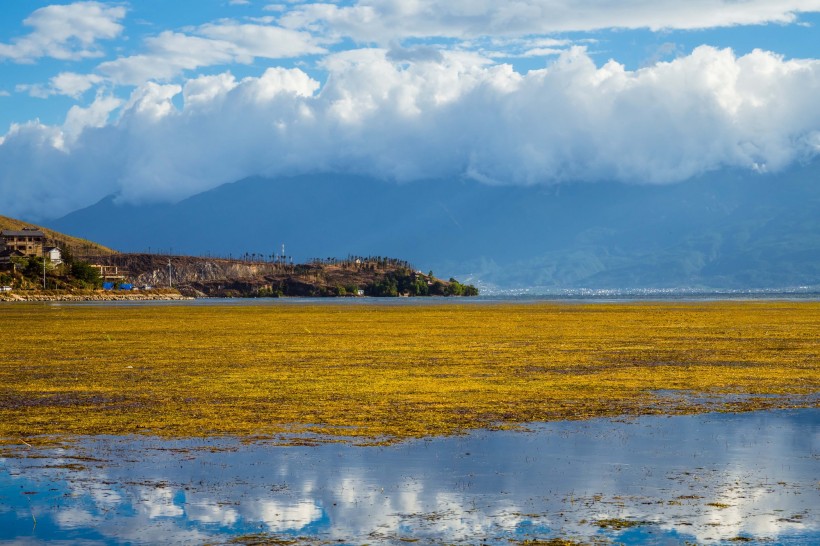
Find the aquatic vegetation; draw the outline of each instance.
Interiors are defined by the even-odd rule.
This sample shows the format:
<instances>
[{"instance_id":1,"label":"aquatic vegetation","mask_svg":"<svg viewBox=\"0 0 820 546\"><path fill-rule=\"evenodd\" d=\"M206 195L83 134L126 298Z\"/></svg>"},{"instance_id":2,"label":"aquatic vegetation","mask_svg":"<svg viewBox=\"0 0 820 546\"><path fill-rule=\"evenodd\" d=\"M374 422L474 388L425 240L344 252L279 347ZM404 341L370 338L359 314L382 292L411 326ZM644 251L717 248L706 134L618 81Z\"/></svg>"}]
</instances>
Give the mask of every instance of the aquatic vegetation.
<instances>
[{"instance_id":1,"label":"aquatic vegetation","mask_svg":"<svg viewBox=\"0 0 820 546\"><path fill-rule=\"evenodd\" d=\"M648 521L630 520L619 518L607 518L609 519L598 520L596 523L597 526L605 529L622 530L652 524Z\"/></svg>"},{"instance_id":2,"label":"aquatic vegetation","mask_svg":"<svg viewBox=\"0 0 820 546\"><path fill-rule=\"evenodd\" d=\"M228 543L231 544L246 546L285 546L315 544L318 542L307 539L290 539L280 538L264 533L249 535L244 535L232 538Z\"/></svg>"},{"instance_id":3,"label":"aquatic vegetation","mask_svg":"<svg viewBox=\"0 0 820 546\"><path fill-rule=\"evenodd\" d=\"M820 387L820 302L703 302L697 303L565 304L442 304L410 306L354 305L218 305L60 306L21 304L0 307L0 436L6 444L45 435L102 434L141 434L165 436L239 435L250 438L288 438L301 433L300 441L323 441L326 436L376 444L406 438L459 433L474 428L509 428L536 421L713 410L740 411L764 408L817 406Z\"/></svg>"},{"instance_id":4,"label":"aquatic vegetation","mask_svg":"<svg viewBox=\"0 0 820 546\"><path fill-rule=\"evenodd\" d=\"M547 540L525 540L522 542L517 542L522 546L580 546L582 543L567 539L563 538L554 538Z\"/></svg>"}]
</instances>

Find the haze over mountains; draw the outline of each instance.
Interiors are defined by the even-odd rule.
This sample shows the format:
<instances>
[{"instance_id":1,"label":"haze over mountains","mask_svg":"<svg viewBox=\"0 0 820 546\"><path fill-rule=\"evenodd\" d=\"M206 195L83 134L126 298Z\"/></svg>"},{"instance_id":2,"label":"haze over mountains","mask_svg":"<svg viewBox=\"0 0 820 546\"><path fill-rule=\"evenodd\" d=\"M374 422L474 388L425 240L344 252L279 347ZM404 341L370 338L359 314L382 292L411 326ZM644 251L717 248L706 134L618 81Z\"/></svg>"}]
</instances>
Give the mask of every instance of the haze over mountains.
<instances>
[{"instance_id":1,"label":"haze over mountains","mask_svg":"<svg viewBox=\"0 0 820 546\"><path fill-rule=\"evenodd\" d=\"M122 251L160 250L173 253L237 255L249 252L268 256L279 251L282 242L297 260L353 254L391 256L406 259L422 270L502 288L714 288L723 289L780 288L820 284L820 164L816 161L772 176L728 170L672 185L629 185L618 183L584 183L553 186L491 186L468 180L435 180L397 184L360 176L327 174L273 179L249 178L190 197L175 204L119 205L113 196L47 224L51 228L94 240Z\"/></svg>"}]
</instances>

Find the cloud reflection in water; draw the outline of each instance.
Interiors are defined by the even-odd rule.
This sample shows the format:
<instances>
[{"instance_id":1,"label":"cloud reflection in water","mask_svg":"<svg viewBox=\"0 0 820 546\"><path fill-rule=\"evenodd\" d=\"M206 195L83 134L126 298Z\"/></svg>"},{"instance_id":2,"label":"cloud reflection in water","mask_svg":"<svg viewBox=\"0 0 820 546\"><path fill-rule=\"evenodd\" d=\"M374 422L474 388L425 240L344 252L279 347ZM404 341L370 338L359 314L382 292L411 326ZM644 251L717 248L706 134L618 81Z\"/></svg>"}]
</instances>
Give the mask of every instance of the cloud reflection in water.
<instances>
[{"instance_id":1,"label":"cloud reflection in water","mask_svg":"<svg viewBox=\"0 0 820 546\"><path fill-rule=\"evenodd\" d=\"M545 424L528 433L479 431L469 436L415 441L391 447L360 447L332 444L315 447L285 447L266 444L246 445L230 440L87 439L50 459L11 457L2 460L0 479L0 539L94 539L109 543L133 543L207 541L260 532L334 540L384 542L406 537L505 543L509 540L563 536L585 539L603 535L622 541L721 541L741 537L798 544L820 539L817 456L820 451L820 409L729 415L646 417L625 422L603 420ZM600 526L608 520L646 522L637 528L621 530ZM103 461L70 468L75 455L91 455ZM31 514L36 514L38 525L33 528Z\"/></svg>"}]
</instances>

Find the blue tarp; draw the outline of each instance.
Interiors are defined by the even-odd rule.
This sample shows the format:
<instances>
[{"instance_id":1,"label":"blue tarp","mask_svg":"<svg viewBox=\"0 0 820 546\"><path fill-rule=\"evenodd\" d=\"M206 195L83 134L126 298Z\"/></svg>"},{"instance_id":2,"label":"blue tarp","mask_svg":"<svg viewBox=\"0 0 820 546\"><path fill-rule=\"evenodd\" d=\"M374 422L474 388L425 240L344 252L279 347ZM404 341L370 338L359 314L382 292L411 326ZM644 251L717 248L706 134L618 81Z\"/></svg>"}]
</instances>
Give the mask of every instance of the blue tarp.
<instances>
[{"instance_id":1,"label":"blue tarp","mask_svg":"<svg viewBox=\"0 0 820 546\"><path fill-rule=\"evenodd\" d=\"M124 290L131 290L133 289L133 285L129 283L123 283L119 285L119 289Z\"/></svg>"},{"instance_id":2,"label":"blue tarp","mask_svg":"<svg viewBox=\"0 0 820 546\"><path fill-rule=\"evenodd\" d=\"M110 282L104 282L103 285L103 289L106 290L112 290L114 287L114 283Z\"/></svg>"}]
</instances>

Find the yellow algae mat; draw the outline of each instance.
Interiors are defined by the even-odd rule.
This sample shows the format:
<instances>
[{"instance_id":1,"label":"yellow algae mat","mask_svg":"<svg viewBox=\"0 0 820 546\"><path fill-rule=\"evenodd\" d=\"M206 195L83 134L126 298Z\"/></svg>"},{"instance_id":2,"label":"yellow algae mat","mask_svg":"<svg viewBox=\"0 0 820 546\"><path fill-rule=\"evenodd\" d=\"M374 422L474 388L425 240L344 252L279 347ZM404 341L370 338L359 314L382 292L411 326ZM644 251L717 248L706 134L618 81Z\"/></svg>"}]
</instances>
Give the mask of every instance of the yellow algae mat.
<instances>
[{"instance_id":1,"label":"yellow algae mat","mask_svg":"<svg viewBox=\"0 0 820 546\"><path fill-rule=\"evenodd\" d=\"M509 427L537 421L629 415L805 406L817 406L820 382L820 302L762 302L567 304L493 304L349 305L341 304L61 306L23 304L0 306L0 442L13 443L43 435L144 434L174 437L224 435L263 437L289 432L325 434L360 441L382 441L456 433L479 427Z\"/></svg>"}]
</instances>

